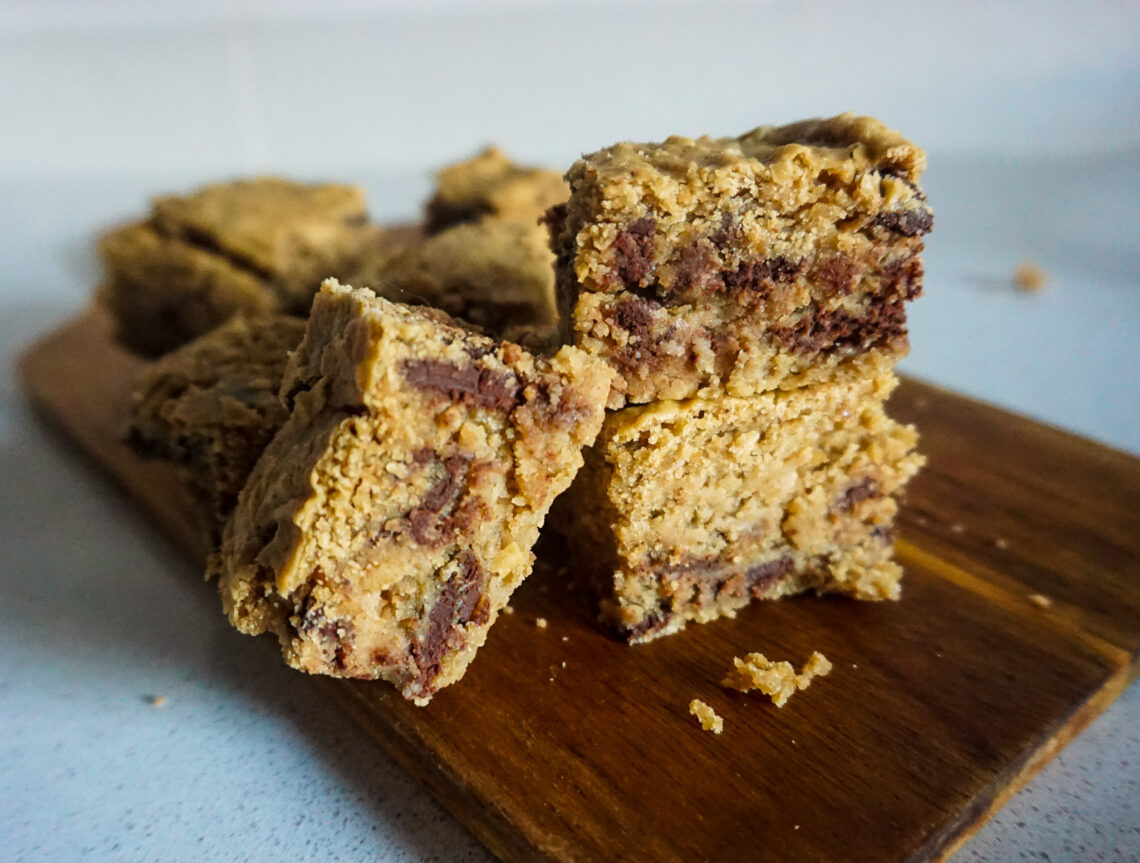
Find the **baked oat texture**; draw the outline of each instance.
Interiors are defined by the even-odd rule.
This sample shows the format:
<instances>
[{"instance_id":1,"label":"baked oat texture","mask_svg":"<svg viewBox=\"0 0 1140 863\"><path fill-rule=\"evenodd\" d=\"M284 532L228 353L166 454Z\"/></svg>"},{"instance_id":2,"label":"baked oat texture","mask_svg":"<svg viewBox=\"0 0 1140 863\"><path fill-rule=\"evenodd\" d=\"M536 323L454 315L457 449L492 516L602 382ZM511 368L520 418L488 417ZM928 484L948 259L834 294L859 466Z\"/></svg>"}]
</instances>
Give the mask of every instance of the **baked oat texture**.
<instances>
[{"instance_id":1,"label":"baked oat texture","mask_svg":"<svg viewBox=\"0 0 1140 863\"><path fill-rule=\"evenodd\" d=\"M552 327L556 322L553 258L546 241L546 231L537 222L487 219L455 225L409 246L379 265L364 284L392 301L433 306L500 336L516 328Z\"/></svg>"},{"instance_id":2,"label":"baked oat texture","mask_svg":"<svg viewBox=\"0 0 1140 863\"><path fill-rule=\"evenodd\" d=\"M703 730L719 735L723 732L724 723L722 717L718 715L710 705L698 699L692 699L689 705L689 713L697 718Z\"/></svg>"},{"instance_id":3,"label":"baked oat texture","mask_svg":"<svg viewBox=\"0 0 1140 863\"><path fill-rule=\"evenodd\" d=\"M898 597L901 569L893 560L893 525L901 492L924 461L915 451L916 431L887 417L883 403L898 382L884 358L870 354L831 381L789 391L774 391L751 397L664 401L610 413L580 475L552 521L578 548L590 549L586 563L597 575L605 615L630 642L641 642L680 630L688 620L703 622L733 614L755 598L775 598L808 590L836 592L862 599L892 599Z\"/></svg>"},{"instance_id":4,"label":"baked oat texture","mask_svg":"<svg viewBox=\"0 0 1140 863\"><path fill-rule=\"evenodd\" d=\"M207 186L189 195L157 197L149 219L109 233L98 243L106 275L98 297L114 316L118 340L135 351L156 357L213 328L237 312L258 313L280 311L304 316L322 278L354 271L364 250L374 244L378 229L368 224L363 192L356 187L332 184L307 184L268 177Z\"/></svg>"},{"instance_id":5,"label":"baked oat texture","mask_svg":"<svg viewBox=\"0 0 1140 863\"><path fill-rule=\"evenodd\" d=\"M549 208L566 201L570 190L559 172L538 167L518 165L496 147L489 147L472 158L446 167L437 173L435 191L426 206L426 221L429 232L435 232L456 224L490 218L535 224Z\"/></svg>"},{"instance_id":6,"label":"baked oat texture","mask_svg":"<svg viewBox=\"0 0 1140 863\"><path fill-rule=\"evenodd\" d=\"M303 342L290 361L280 392L293 413L257 463L212 562L228 618L243 633L274 632L290 665L303 671L346 677L386 679L419 704L461 677L512 592L531 571L534 543L550 504L570 483L600 427L612 373L606 365L571 347L549 358L468 331L437 310L403 306L329 280L317 296Z\"/></svg>"},{"instance_id":7,"label":"baked oat texture","mask_svg":"<svg viewBox=\"0 0 1140 863\"><path fill-rule=\"evenodd\" d=\"M128 442L138 453L171 461L178 466L182 479L201 503L203 516L215 541L220 541L221 530L261 452L284 423L288 412L277 397L289 354L301 341L306 323L300 319L280 314L250 318L240 315L148 366L137 379L132 397Z\"/></svg>"},{"instance_id":8,"label":"baked oat texture","mask_svg":"<svg viewBox=\"0 0 1140 863\"><path fill-rule=\"evenodd\" d=\"M798 675L789 661L771 661L761 653L751 653L742 658L733 658L734 667L722 682L724 686L743 692L757 690L770 697L777 708L782 708L795 692L807 689L814 678L827 675L832 669L832 664L823 654L816 651L809 658Z\"/></svg>"},{"instance_id":9,"label":"baked oat texture","mask_svg":"<svg viewBox=\"0 0 1140 863\"><path fill-rule=\"evenodd\" d=\"M904 303L922 291L922 237L932 228L932 214L919 182L926 161L923 151L876 120L847 114L780 127L761 127L736 138L671 138L659 144L620 143L580 159L569 170L570 199L546 215L557 263L558 299L565 340L608 360L619 373L610 406L724 393L742 396L826 380L836 368L869 351L897 360L908 348Z\"/></svg>"}]
</instances>

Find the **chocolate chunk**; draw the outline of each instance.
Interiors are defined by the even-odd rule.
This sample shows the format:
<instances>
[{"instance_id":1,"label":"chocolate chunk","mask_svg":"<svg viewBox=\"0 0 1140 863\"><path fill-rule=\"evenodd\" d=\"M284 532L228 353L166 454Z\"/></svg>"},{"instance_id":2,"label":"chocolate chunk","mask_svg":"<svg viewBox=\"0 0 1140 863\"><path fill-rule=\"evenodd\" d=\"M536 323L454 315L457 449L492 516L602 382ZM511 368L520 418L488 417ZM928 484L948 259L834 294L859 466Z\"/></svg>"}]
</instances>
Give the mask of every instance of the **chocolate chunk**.
<instances>
[{"instance_id":1,"label":"chocolate chunk","mask_svg":"<svg viewBox=\"0 0 1140 863\"><path fill-rule=\"evenodd\" d=\"M411 386L445 394L451 399L469 405L504 412L511 410L517 403L520 386L514 373L478 367L474 365L460 367L443 361L424 359L407 359L402 364L404 377Z\"/></svg>"},{"instance_id":2,"label":"chocolate chunk","mask_svg":"<svg viewBox=\"0 0 1140 863\"><path fill-rule=\"evenodd\" d=\"M695 243L687 246L681 250L675 270L675 289L685 290L700 287L716 274L717 268L705 244Z\"/></svg>"},{"instance_id":3,"label":"chocolate chunk","mask_svg":"<svg viewBox=\"0 0 1140 863\"><path fill-rule=\"evenodd\" d=\"M844 512L849 511L858 503L866 499L880 495L878 485L874 479L867 477L857 482L851 486L840 496L835 505L837 509Z\"/></svg>"},{"instance_id":4,"label":"chocolate chunk","mask_svg":"<svg viewBox=\"0 0 1140 863\"><path fill-rule=\"evenodd\" d=\"M780 580L790 574L794 567L794 561L789 554L772 561L749 568L745 574L749 591L754 598L762 598Z\"/></svg>"},{"instance_id":5,"label":"chocolate chunk","mask_svg":"<svg viewBox=\"0 0 1140 863\"><path fill-rule=\"evenodd\" d=\"M428 491L423 500L423 507L431 512L438 513L451 503L458 493L470 461L469 457L463 456L449 456L442 461L446 474Z\"/></svg>"},{"instance_id":6,"label":"chocolate chunk","mask_svg":"<svg viewBox=\"0 0 1140 863\"><path fill-rule=\"evenodd\" d=\"M469 623L480 625L486 622L488 615L488 604L483 600L484 574L478 559L467 550L459 555L460 572L455 574L442 588L439 598L429 614L427 630L422 640L412 646L412 658L419 670L419 683L425 694L433 692L432 680L438 675L443 654L450 648L458 645L464 626Z\"/></svg>"},{"instance_id":7,"label":"chocolate chunk","mask_svg":"<svg viewBox=\"0 0 1140 863\"><path fill-rule=\"evenodd\" d=\"M885 292L896 295L905 300L910 300L922 295L923 285L924 267L919 253L921 249L921 243L919 249L909 256L897 260L883 266L883 272L885 283Z\"/></svg>"},{"instance_id":8,"label":"chocolate chunk","mask_svg":"<svg viewBox=\"0 0 1140 863\"><path fill-rule=\"evenodd\" d=\"M770 328L769 333L784 349L798 353L815 353L838 350L866 350L882 344L891 344L906 336L906 317L901 298L893 297L888 299L876 298L861 317L845 311L830 310L826 311L816 310L790 325Z\"/></svg>"},{"instance_id":9,"label":"chocolate chunk","mask_svg":"<svg viewBox=\"0 0 1140 863\"><path fill-rule=\"evenodd\" d=\"M778 283L789 283L795 280L803 267L802 261L794 261L782 256L774 256L760 260L744 262L734 271L725 274L723 278L725 288L731 293L740 293L744 292L766 294Z\"/></svg>"},{"instance_id":10,"label":"chocolate chunk","mask_svg":"<svg viewBox=\"0 0 1140 863\"><path fill-rule=\"evenodd\" d=\"M885 211L878 214L872 222L876 225L906 236L919 236L930 232L933 227L933 212L925 207L907 209L903 212L893 211Z\"/></svg>"},{"instance_id":11,"label":"chocolate chunk","mask_svg":"<svg viewBox=\"0 0 1140 863\"><path fill-rule=\"evenodd\" d=\"M732 212L724 214L719 228L710 235L709 239L716 248L721 249L735 239L737 232L737 226L735 216Z\"/></svg>"},{"instance_id":12,"label":"chocolate chunk","mask_svg":"<svg viewBox=\"0 0 1140 863\"><path fill-rule=\"evenodd\" d=\"M652 312L655 304L648 300L638 297L625 297L617 304L610 319L613 324L629 332L631 336L642 342L649 340L653 317Z\"/></svg>"},{"instance_id":13,"label":"chocolate chunk","mask_svg":"<svg viewBox=\"0 0 1140 863\"><path fill-rule=\"evenodd\" d=\"M830 294L838 296L844 296L850 294L855 286L856 265L849 255L840 254L832 257L817 265L813 273L814 280Z\"/></svg>"},{"instance_id":14,"label":"chocolate chunk","mask_svg":"<svg viewBox=\"0 0 1140 863\"><path fill-rule=\"evenodd\" d=\"M653 235L656 225L655 218L643 217L633 222L617 235L613 243L614 253L614 267L619 278L624 285L639 285L651 270L654 256Z\"/></svg>"}]
</instances>

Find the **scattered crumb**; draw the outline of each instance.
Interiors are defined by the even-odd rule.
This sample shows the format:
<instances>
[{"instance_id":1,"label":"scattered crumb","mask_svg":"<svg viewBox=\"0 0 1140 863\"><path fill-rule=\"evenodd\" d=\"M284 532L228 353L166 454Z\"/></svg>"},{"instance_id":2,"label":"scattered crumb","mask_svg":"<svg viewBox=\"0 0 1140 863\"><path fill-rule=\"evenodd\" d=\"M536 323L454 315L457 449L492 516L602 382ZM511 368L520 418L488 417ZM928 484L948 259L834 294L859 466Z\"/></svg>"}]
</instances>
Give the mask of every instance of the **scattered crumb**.
<instances>
[{"instance_id":1,"label":"scattered crumb","mask_svg":"<svg viewBox=\"0 0 1140 863\"><path fill-rule=\"evenodd\" d=\"M1036 593L1028 596L1029 601L1035 605L1043 609L1050 608L1053 604L1053 600L1049 597L1043 594Z\"/></svg>"},{"instance_id":2,"label":"scattered crumb","mask_svg":"<svg viewBox=\"0 0 1140 863\"><path fill-rule=\"evenodd\" d=\"M921 527L927 527L929 524L929 520L924 516L918 516L914 519L916 524Z\"/></svg>"},{"instance_id":3,"label":"scattered crumb","mask_svg":"<svg viewBox=\"0 0 1140 863\"><path fill-rule=\"evenodd\" d=\"M566 668L567 664L565 661L562 661L561 663L561 667L564 668Z\"/></svg>"},{"instance_id":4,"label":"scattered crumb","mask_svg":"<svg viewBox=\"0 0 1140 863\"><path fill-rule=\"evenodd\" d=\"M703 730L720 735L723 731L723 719L715 712L711 706L698 699L692 699L689 705L689 710L690 714L697 717Z\"/></svg>"},{"instance_id":5,"label":"scattered crumb","mask_svg":"<svg viewBox=\"0 0 1140 863\"><path fill-rule=\"evenodd\" d=\"M505 605L502 610L503 613L509 615L514 615L514 608L510 605Z\"/></svg>"},{"instance_id":6,"label":"scattered crumb","mask_svg":"<svg viewBox=\"0 0 1140 863\"><path fill-rule=\"evenodd\" d=\"M794 830L798 830L800 829L800 825L796 824L795 826L794 824Z\"/></svg>"},{"instance_id":7,"label":"scattered crumb","mask_svg":"<svg viewBox=\"0 0 1140 863\"><path fill-rule=\"evenodd\" d=\"M568 636L562 636L561 639L562 642L568 642L569 640Z\"/></svg>"},{"instance_id":8,"label":"scattered crumb","mask_svg":"<svg viewBox=\"0 0 1140 863\"><path fill-rule=\"evenodd\" d=\"M1013 281L1016 287L1027 292L1034 292L1040 290L1045 284L1048 278L1047 273L1040 267L1031 261L1026 260L1019 264L1014 270Z\"/></svg>"},{"instance_id":9,"label":"scattered crumb","mask_svg":"<svg viewBox=\"0 0 1140 863\"><path fill-rule=\"evenodd\" d=\"M1009 547L1009 542L1004 538L1000 537L994 540L994 544L998 549L1003 550L1007 550Z\"/></svg>"},{"instance_id":10,"label":"scattered crumb","mask_svg":"<svg viewBox=\"0 0 1140 863\"><path fill-rule=\"evenodd\" d=\"M547 629L548 623L546 619L542 617L535 618L535 626L541 629Z\"/></svg>"},{"instance_id":11,"label":"scattered crumb","mask_svg":"<svg viewBox=\"0 0 1140 863\"><path fill-rule=\"evenodd\" d=\"M751 653L742 658L733 658L734 668L722 682L724 686L744 692L756 689L769 696L777 707L782 707L795 691L806 689L814 677L827 675L832 669L832 664L819 651L813 653L798 675L789 661L773 662L760 653Z\"/></svg>"},{"instance_id":12,"label":"scattered crumb","mask_svg":"<svg viewBox=\"0 0 1140 863\"><path fill-rule=\"evenodd\" d=\"M955 523L950 526L950 530L952 533L959 534L964 533L965 529L964 525L960 523Z\"/></svg>"},{"instance_id":13,"label":"scattered crumb","mask_svg":"<svg viewBox=\"0 0 1140 863\"><path fill-rule=\"evenodd\" d=\"M159 708L165 706L167 702L167 697L160 695L153 695L146 698L148 704L153 707Z\"/></svg>"}]
</instances>

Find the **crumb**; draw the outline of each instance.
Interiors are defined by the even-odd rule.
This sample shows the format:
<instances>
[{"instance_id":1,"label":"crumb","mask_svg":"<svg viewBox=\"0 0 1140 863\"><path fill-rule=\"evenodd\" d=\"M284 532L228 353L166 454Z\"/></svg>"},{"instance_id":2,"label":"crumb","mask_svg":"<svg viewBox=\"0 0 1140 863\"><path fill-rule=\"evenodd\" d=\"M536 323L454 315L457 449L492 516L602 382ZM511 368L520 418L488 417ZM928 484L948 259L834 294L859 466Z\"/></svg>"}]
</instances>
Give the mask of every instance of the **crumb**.
<instances>
[{"instance_id":1,"label":"crumb","mask_svg":"<svg viewBox=\"0 0 1140 863\"><path fill-rule=\"evenodd\" d=\"M561 667L564 668L566 668L567 663L564 661L561 662Z\"/></svg>"},{"instance_id":2,"label":"crumb","mask_svg":"<svg viewBox=\"0 0 1140 863\"><path fill-rule=\"evenodd\" d=\"M827 675L832 669L832 664L820 652L814 652L797 675L790 661L773 662L760 653L751 653L742 658L733 658L734 668L725 678L721 685L744 692L757 689L769 696L777 707L782 707L795 691L806 689L814 677Z\"/></svg>"},{"instance_id":3,"label":"crumb","mask_svg":"<svg viewBox=\"0 0 1140 863\"><path fill-rule=\"evenodd\" d=\"M1013 284L1023 291L1032 292L1040 290L1045 284L1047 280L1047 273L1040 267L1031 261L1022 261L1015 269L1013 276Z\"/></svg>"},{"instance_id":4,"label":"crumb","mask_svg":"<svg viewBox=\"0 0 1140 863\"><path fill-rule=\"evenodd\" d=\"M535 619L535 626L540 629L546 629L548 625L547 621L544 617L539 617Z\"/></svg>"},{"instance_id":5,"label":"crumb","mask_svg":"<svg viewBox=\"0 0 1140 863\"><path fill-rule=\"evenodd\" d=\"M1053 600L1049 597L1043 594L1036 593L1028 596L1029 601L1040 608L1045 609L1050 608L1053 604Z\"/></svg>"},{"instance_id":6,"label":"crumb","mask_svg":"<svg viewBox=\"0 0 1140 863\"><path fill-rule=\"evenodd\" d=\"M960 523L955 523L950 526L950 530L952 533L959 534L964 533L965 529L964 525Z\"/></svg>"},{"instance_id":7,"label":"crumb","mask_svg":"<svg viewBox=\"0 0 1140 863\"><path fill-rule=\"evenodd\" d=\"M514 609L512 605L507 605L503 607L502 612L507 615L514 615Z\"/></svg>"},{"instance_id":8,"label":"crumb","mask_svg":"<svg viewBox=\"0 0 1140 863\"><path fill-rule=\"evenodd\" d=\"M160 695L153 695L146 698L148 704L153 707L159 708L164 706L167 702L167 697Z\"/></svg>"},{"instance_id":9,"label":"crumb","mask_svg":"<svg viewBox=\"0 0 1140 863\"><path fill-rule=\"evenodd\" d=\"M568 636L562 636L561 639L562 642L568 642L569 640Z\"/></svg>"},{"instance_id":10,"label":"crumb","mask_svg":"<svg viewBox=\"0 0 1140 863\"><path fill-rule=\"evenodd\" d=\"M689 705L689 710L690 714L697 717L702 728L706 731L710 731L715 734L721 734L723 730L723 719L706 703L698 699L693 699Z\"/></svg>"},{"instance_id":11,"label":"crumb","mask_svg":"<svg viewBox=\"0 0 1140 863\"><path fill-rule=\"evenodd\" d=\"M1009 548L1009 544L1008 540L1000 537L994 540L994 544L997 548L1001 550L1005 550Z\"/></svg>"},{"instance_id":12,"label":"crumb","mask_svg":"<svg viewBox=\"0 0 1140 863\"><path fill-rule=\"evenodd\" d=\"M794 824L794 830L798 830L800 829L800 825L796 824L795 826Z\"/></svg>"}]
</instances>

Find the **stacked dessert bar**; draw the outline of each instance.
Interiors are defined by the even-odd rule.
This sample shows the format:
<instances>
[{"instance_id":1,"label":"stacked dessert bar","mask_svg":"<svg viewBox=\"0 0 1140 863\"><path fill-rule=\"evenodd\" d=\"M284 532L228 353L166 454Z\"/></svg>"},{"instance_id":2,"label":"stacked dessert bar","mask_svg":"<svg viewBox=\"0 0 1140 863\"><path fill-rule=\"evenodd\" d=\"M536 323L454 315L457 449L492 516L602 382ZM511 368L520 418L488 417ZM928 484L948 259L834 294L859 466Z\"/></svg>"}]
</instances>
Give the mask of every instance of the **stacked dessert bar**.
<instances>
[{"instance_id":1,"label":"stacked dessert bar","mask_svg":"<svg viewBox=\"0 0 1140 863\"><path fill-rule=\"evenodd\" d=\"M926 160L921 150L874 119L844 115L718 139L673 137L660 144L622 143L582 158L569 170L570 199L548 212L563 340L607 361L616 373L606 421L560 519L563 529L588 538L592 556L603 555L606 614L629 641L646 640L735 611L755 598L776 597L810 589L873 599L897 597L901 571L891 558L897 497L921 464L914 430L890 420L883 405L896 383L893 366L908 350L905 303L922 292L922 238L932 227L932 214L918 182Z\"/></svg>"}]
</instances>

